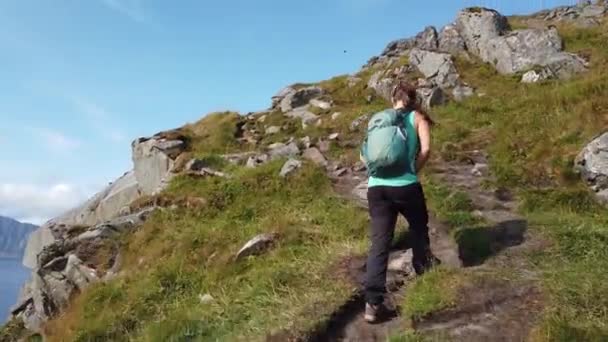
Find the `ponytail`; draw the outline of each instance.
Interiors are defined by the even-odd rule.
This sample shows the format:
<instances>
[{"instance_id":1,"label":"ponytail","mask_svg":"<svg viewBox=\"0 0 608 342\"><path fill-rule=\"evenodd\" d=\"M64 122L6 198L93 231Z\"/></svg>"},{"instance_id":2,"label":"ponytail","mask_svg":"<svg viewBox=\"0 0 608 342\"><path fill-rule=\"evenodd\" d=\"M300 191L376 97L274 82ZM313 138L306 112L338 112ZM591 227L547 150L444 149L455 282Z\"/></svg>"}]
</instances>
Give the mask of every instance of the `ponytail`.
<instances>
[{"instance_id":1,"label":"ponytail","mask_svg":"<svg viewBox=\"0 0 608 342\"><path fill-rule=\"evenodd\" d=\"M399 80L393 89L391 93L391 97L394 102L402 100L405 105L405 109L408 111L415 111L419 113L427 123L431 126L435 125L435 122L424 108L421 106L416 87L410 83L403 80Z\"/></svg>"}]
</instances>

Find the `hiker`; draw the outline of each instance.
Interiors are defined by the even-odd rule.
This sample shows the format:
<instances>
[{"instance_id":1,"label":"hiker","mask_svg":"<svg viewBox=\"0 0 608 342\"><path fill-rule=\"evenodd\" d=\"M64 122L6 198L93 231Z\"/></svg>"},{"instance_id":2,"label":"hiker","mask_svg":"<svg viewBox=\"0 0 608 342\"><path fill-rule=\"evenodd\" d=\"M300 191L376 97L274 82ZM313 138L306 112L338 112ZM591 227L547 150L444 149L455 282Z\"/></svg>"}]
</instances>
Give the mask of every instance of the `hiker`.
<instances>
[{"instance_id":1,"label":"hiker","mask_svg":"<svg viewBox=\"0 0 608 342\"><path fill-rule=\"evenodd\" d=\"M428 114L418 106L416 87L404 81L400 81L394 88L391 95L393 108L375 114L369 121L367 135L361 150L361 158L366 164L369 176L367 193L371 223L371 246L368 257L365 284L365 297L366 301L365 320L369 322L375 321L379 309L382 305L386 288L387 265L398 214L403 215L409 223L413 254L412 264L418 276L439 261L431 254L428 227L428 215L423 190L417 175L429 159L430 149L430 128L434 123Z\"/></svg>"}]
</instances>

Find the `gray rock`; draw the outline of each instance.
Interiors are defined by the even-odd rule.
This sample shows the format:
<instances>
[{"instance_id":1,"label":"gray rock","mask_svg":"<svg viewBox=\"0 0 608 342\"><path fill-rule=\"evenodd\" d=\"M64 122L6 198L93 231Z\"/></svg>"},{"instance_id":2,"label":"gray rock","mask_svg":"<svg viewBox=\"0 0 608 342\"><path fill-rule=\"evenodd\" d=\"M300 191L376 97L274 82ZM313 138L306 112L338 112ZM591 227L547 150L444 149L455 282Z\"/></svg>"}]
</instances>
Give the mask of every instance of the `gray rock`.
<instances>
[{"instance_id":1,"label":"gray rock","mask_svg":"<svg viewBox=\"0 0 608 342\"><path fill-rule=\"evenodd\" d=\"M340 134L338 133L333 133L329 135L328 138L330 141L333 140L337 140Z\"/></svg>"},{"instance_id":2,"label":"gray rock","mask_svg":"<svg viewBox=\"0 0 608 342\"><path fill-rule=\"evenodd\" d=\"M548 69L544 69L541 71L531 70L525 73L522 77L521 82L524 83L535 83L550 79L553 77L552 72Z\"/></svg>"},{"instance_id":3,"label":"gray rock","mask_svg":"<svg viewBox=\"0 0 608 342\"><path fill-rule=\"evenodd\" d=\"M84 265L82 261L74 254L70 254L68 258L67 265L65 269L65 275L68 281L75 285L78 290L83 290L91 284L99 281L96 271Z\"/></svg>"},{"instance_id":4,"label":"gray rock","mask_svg":"<svg viewBox=\"0 0 608 342\"><path fill-rule=\"evenodd\" d=\"M300 151L296 143L293 142L288 144L278 143L269 146L269 154L271 159L274 159L288 157L293 157L299 155Z\"/></svg>"},{"instance_id":5,"label":"gray rock","mask_svg":"<svg viewBox=\"0 0 608 342\"><path fill-rule=\"evenodd\" d=\"M448 25L443 28L439 34L438 43L438 50L442 52L449 53L453 55L457 55L466 51L466 46L465 41L458 31L454 25Z\"/></svg>"},{"instance_id":6,"label":"gray rock","mask_svg":"<svg viewBox=\"0 0 608 342\"><path fill-rule=\"evenodd\" d=\"M312 123L318 120L319 117L315 114L309 111L307 106L303 106L305 107L300 107L286 113L285 112L285 116L292 118L298 118L302 120L303 125L311 124Z\"/></svg>"},{"instance_id":7,"label":"gray rock","mask_svg":"<svg viewBox=\"0 0 608 342\"><path fill-rule=\"evenodd\" d=\"M465 86L457 86L452 90L452 94L455 100L458 101L462 101L469 97L473 96L474 95L474 91L471 87Z\"/></svg>"},{"instance_id":8,"label":"gray rock","mask_svg":"<svg viewBox=\"0 0 608 342\"><path fill-rule=\"evenodd\" d=\"M258 153L254 152L246 152L242 153L228 154L222 155L222 158L231 164L236 165L238 165L245 164L248 159L256 155Z\"/></svg>"},{"instance_id":9,"label":"gray rock","mask_svg":"<svg viewBox=\"0 0 608 342\"><path fill-rule=\"evenodd\" d=\"M428 51L417 49L412 49L410 53L410 63L418 69L426 78L430 79L439 86L447 88L457 86L460 81L460 77L456 69L450 54Z\"/></svg>"},{"instance_id":10,"label":"gray rock","mask_svg":"<svg viewBox=\"0 0 608 342\"><path fill-rule=\"evenodd\" d=\"M250 168L254 168L263 164L269 161L270 159L268 155L266 154L260 154L258 155L250 156L247 161L246 163L246 167Z\"/></svg>"},{"instance_id":11,"label":"gray rock","mask_svg":"<svg viewBox=\"0 0 608 342\"><path fill-rule=\"evenodd\" d=\"M271 126L267 128L266 128L265 132L268 136L269 135L275 134L280 132L281 128L277 126Z\"/></svg>"},{"instance_id":12,"label":"gray rock","mask_svg":"<svg viewBox=\"0 0 608 342\"><path fill-rule=\"evenodd\" d=\"M317 107L324 110L329 110L332 106L333 105L329 102L318 99L311 99L309 102L309 104L315 107Z\"/></svg>"},{"instance_id":13,"label":"gray rock","mask_svg":"<svg viewBox=\"0 0 608 342\"><path fill-rule=\"evenodd\" d=\"M368 206L367 196L368 188L368 182L369 181L365 180L361 182L352 190L353 199L354 198L356 202L356 203L365 208L369 207Z\"/></svg>"},{"instance_id":14,"label":"gray rock","mask_svg":"<svg viewBox=\"0 0 608 342\"><path fill-rule=\"evenodd\" d=\"M319 150L321 153L325 153L329 152L331 146L331 142L330 141L322 140L317 143L317 146Z\"/></svg>"},{"instance_id":15,"label":"gray rock","mask_svg":"<svg viewBox=\"0 0 608 342\"><path fill-rule=\"evenodd\" d=\"M438 35L436 29L432 26L428 26L414 38L414 46L420 49L425 50L436 50L438 47Z\"/></svg>"},{"instance_id":16,"label":"gray rock","mask_svg":"<svg viewBox=\"0 0 608 342\"><path fill-rule=\"evenodd\" d=\"M401 53L414 47L415 45L415 38L407 38L405 39L401 39L390 42L383 51L382 54L384 56L397 56ZM373 61L375 62L367 65L373 65L378 61Z\"/></svg>"},{"instance_id":17,"label":"gray rock","mask_svg":"<svg viewBox=\"0 0 608 342\"><path fill-rule=\"evenodd\" d=\"M302 157L311 161L316 164L316 165L325 167L328 163L326 159L320 151L316 148L312 147L305 150Z\"/></svg>"},{"instance_id":18,"label":"gray rock","mask_svg":"<svg viewBox=\"0 0 608 342\"><path fill-rule=\"evenodd\" d=\"M583 7L581 12L581 16L586 17L601 17L606 13L608 9L605 6L601 5L589 5Z\"/></svg>"},{"instance_id":19,"label":"gray rock","mask_svg":"<svg viewBox=\"0 0 608 342\"><path fill-rule=\"evenodd\" d=\"M302 162L296 159L290 158L283 166L280 172L280 177L285 177L289 174L293 172L302 166Z\"/></svg>"},{"instance_id":20,"label":"gray rock","mask_svg":"<svg viewBox=\"0 0 608 342\"><path fill-rule=\"evenodd\" d=\"M477 177L481 177L487 175L488 173L489 167L487 164L483 163L476 163L472 169L471 172L471 174Z\"/></svg>"},{"instance_id":21,"label":"gray rock","mask_svg":"<svg viewBox=\"0 0 608 342\"><path fill-rule=\"evenodd\" d=\"M134 166L135 177L143 194L150 195L162 190L162 186L172 177L171 173L176 155L185 149L185 143L181 141L168 141L161 139L152 138L147 140L139 139L132 143L132 158Z\"/></svg>"},{"instance_id":22,"label":"gray rock","mask_svg":"<svg viewBox=\"0 0 608 342\"><path fill-rule=\"evenodd\" d=\"M417 91L418 96L422 105L425 109L429 109L432 107L444 104L446 102L446 98L444 93L442 89L438 87L430 88L418 88Z\"/></svg>"},{"instance_id":23,"label":"gray rock","mask_svg":"<svg viewBox=\"0 0 608 342\"><path fill-rule=\"evenodd\" d=\"M501 36L509 30L508 19L496 11L483 8L469 8L460 11L457 17L455 26L465 42L467 50L487 61L488 50L487 45L488 40Z\"/></svg>"},{"instance_id":24,"label":"gray rock","mask_svg":"<svg viewBox=\"0 0 608 342\"><path fill-rule=\"evenodd\" d=\"M341 112L336 112L331 115L331 119L334 120L338 119L342 114Z\"/></svg>"},{"instance_id":25,"label":"gray rock","mask_svg":"<svg viewBox=\"0 0 608 342\"><path fill-rule=\"evenodd\" d=\"M51 231L48 226L42 226L33 232L28 239L24 254L23 265L28 268L33 269L37 266L37 256L43 248L52 244L56 241Z\"/></svg>"},{"instance_id":26,"label":"gray rock","mask_svg":"<svg viewBox=\"0 0 608 342\"><path fill-rule=\"evenodd\" d=\"M300 143L305 147L303 148L309 148L311 145L311 141L310 137L306 136L306 137L300 139Z\"/></svg>"},{"instance_id":27,"label":"gray rock","mask_svg":"<svg viewBox=\"0 0 608 342\"><path fill-rule=\"evenodd\" d=\"M369 114L365 114L360 116L351 123L350 128L351 131L357 131L361 128L360 127L366 124L368 119L369 119Z\"/></svg>"},{"instance_id":28,"label":"gray rock","mask_svg":"<svg viewBox=\"0 0 608 342\"><path fill-rule=\"evenodd\" d=\"M411 264L413 255L411 249L407 249L409 250L394 252L390 253L389 258L388 267L388 271L394 272L405 273L412 273L412 266Z\"/></svg>"},{"instance_id":29,"label":"gray rock","mask_svg":"<svg viewBox=\"0 0 608 342\"><path fill-rule=\"evenodd\" d=\"M596 194L597 198L602 202L608 204L608 131L595 138L583 148L575 160L575 169L582 177Z\"/></svg>"},{"instance_id":30,"label":"gray rock","mask_svg":"<svg viewBox=\"0 0 608 342\"><path fill-rule=\"evenodd\" d=\"M347 174L348 170L344 168L340 168L332 172L331 175L333 178L337 178L342 176L346 174Z\"/></svg>"},{"instance_id":31,"label":"gray rock","mask_svg":"<svg viewBox=\"0 0 608 342\"><path fill-rule=\"evenodd\" d=\"M301 107L309 103L310 100L320 96L323 94L323 90L319 87L311 86L287 93L280 103L280 106L283 113L289 112L296 108Z\"/></svg>"},{"instance_id":32,"label":"gray rock","mask_svg":"<svg viewBox=\"0 0 608 342\"><path fill-rule=\"evenodd\" d=\"M515 31L507 35L490 39L486 45L488 50L485 56L481 56L484 61L492 63L500 73L507 74L512 74L525 71L537 66L542 66L549 67L556 76L560 78L567 78L586 69L586 62L577 56L566 52L562 52L562 42L555 27L550 29L528 29Z\"/></svg>"},{"instance_id":33,"label":"gray rock","mask_svg":"<svg viewBox=\"0 0 608 342\"><path fill-rule=\"evenodd\" d=\"M254 255L258 255L262 253L268 249L272 246L276 239L276 234L260 234L255 237L249 241L240 249L236 255L236 259L239 260L246 257Z\"/></svg>"},{"instance_id":34,"label":"gray rock","mask_svg":"<svg viewBox=\"0 0 608 342\"><path fill-rule=\"evenodd\" d=\"M272 106L273 108L277 107L286 96L295 92L296 91L293 87L289 86L282 89L276 94L272 97Z\"/></svg>"}]
</instances>

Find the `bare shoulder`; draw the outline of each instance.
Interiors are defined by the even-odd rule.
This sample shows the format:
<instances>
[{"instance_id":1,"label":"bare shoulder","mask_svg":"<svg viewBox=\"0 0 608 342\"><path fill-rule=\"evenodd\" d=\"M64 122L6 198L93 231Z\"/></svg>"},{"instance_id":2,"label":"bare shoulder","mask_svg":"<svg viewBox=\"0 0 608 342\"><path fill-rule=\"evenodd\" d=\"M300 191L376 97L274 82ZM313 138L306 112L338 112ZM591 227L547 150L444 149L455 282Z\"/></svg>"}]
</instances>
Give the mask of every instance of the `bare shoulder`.
<instances>
[{"instance_id":1,"label":"bare shoulder","mask_svg":"<svg viewBox=\"0 0 608 342\"><path fill-rule=\"evenodd\" d=\"M415 127L419 127L421 123L422 124L426 124L426 121L424 115L418 111L415 111L414 114L414 123Z\"/></svg>"}]
</instances>

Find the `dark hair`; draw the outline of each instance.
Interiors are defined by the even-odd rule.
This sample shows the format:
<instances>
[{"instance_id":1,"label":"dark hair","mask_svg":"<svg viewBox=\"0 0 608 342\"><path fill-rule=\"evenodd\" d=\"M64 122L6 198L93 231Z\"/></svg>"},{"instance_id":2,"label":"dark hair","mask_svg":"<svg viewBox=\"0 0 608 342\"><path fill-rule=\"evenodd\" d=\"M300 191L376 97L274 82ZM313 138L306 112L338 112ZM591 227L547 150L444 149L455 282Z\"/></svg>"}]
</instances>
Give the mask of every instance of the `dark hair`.
<instances>
[{"instance_id":1,"label":"dark hair","mask_svg":"<svg viewBox=\"0 0 608 342\"><path fill-rule=\"evenodd\" d=\"M399 80L396 85L395 85L391 94L393 102L401 100L406 104L406 110L411 111L415 111L421 114L423 117L431 126L435 124L434 120L433 120L425 109L423 109L418 98L417 89L414 85L409 82L403 80Z\"/></svg>"}]
</instances>

